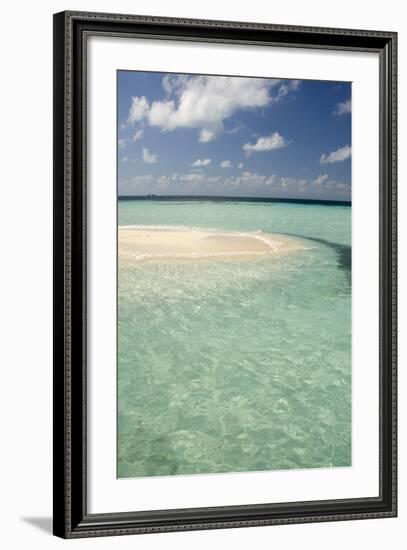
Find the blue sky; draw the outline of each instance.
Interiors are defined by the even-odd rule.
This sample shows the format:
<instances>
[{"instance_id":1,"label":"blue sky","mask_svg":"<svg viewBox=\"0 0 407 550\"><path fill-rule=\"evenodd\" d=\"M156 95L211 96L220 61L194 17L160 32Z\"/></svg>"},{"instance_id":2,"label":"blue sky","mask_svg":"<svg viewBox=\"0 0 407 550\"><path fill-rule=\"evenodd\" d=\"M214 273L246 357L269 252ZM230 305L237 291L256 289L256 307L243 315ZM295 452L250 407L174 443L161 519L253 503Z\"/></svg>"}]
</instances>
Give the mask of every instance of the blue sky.
<instances>
[{"instance_id":1,"label":"blue sky","mask_svg":"<svg viewBox=\"0 0 407 550\"><path fill-rule=\"evenodd\" d=\"M238 196L341 200L351 200L351 84L346 82L308 81L139 72L135 71L118 71L118 195L193 195Z\"/></svg>"}]
</instances>

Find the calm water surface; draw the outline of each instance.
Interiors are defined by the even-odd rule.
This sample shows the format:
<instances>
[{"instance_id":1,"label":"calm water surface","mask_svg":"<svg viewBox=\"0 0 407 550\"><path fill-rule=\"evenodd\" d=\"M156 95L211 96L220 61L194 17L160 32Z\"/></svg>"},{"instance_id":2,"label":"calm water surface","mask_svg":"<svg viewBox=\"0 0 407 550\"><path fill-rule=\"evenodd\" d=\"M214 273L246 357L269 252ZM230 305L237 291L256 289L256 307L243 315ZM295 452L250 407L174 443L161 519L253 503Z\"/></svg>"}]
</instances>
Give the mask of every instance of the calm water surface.
<instances>
[{"instance_id":1,"label":"calm water surface","mask_svg":"<svg viewBox=\"0 0 407 550\"><path fill-rule=\"evenodd\" d=\"M118 283L118 477L124 477L349 466L351 462L351 293L350 280L351 207L274 203L135 200L119 202L119 225L148 225L184 228L192 227L247 232L283 233L297 236L303 245L301 250L282 256L260 256L254 260L168 259L119 262Z\"/></svg>"}]
</instances>

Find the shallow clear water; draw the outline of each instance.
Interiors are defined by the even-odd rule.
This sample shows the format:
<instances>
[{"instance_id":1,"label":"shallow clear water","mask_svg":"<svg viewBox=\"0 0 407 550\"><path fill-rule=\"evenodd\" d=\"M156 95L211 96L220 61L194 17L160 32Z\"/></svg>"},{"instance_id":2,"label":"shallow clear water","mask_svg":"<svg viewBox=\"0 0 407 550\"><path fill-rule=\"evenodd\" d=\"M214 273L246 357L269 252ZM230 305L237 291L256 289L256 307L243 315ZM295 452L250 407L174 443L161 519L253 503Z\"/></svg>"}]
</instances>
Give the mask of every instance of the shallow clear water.
<instances>
[{"instance_id":1,"label":"shallow clear water","mask_svg":"<svg viewBox=\"0 0 407 550\"><path fill-rule=\"evenodd\" d=\"M253 260L168 259L119 262L118 309L118 476L122 477L347 466L351 464L351 302L350 273L351 207L304 204L183 201L155 201L119 201L119 225L149 225L194 227L247 232L257 231L297 235L304 247L287 255L259 257Z\"/></svg>"}]
</instances>

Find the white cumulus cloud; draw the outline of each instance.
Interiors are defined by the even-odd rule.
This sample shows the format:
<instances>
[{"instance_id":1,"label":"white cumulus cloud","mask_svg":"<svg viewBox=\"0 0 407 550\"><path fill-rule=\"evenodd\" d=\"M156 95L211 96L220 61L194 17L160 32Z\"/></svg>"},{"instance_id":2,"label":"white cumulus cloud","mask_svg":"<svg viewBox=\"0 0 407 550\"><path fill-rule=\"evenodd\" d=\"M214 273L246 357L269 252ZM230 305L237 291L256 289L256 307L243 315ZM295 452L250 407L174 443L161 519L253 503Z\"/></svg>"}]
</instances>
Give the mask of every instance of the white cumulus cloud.
<instances>
[{"instance_id":1,"label":"white cumulus cloud","mask_svg":"<svg viewBox=\"0 0 407 550\"><path fill-rule=\"evenodd\" d=\"M143 162L148 163L156 163L158 159L158 156L159 155L150 153L148 149L143 147L142 152L142 156Z\"/></svg>"},{"instance_id":2,"label":"white cumulus cloud","mask_svg":"<svg viewBox=\"0 0 407 550\"><path fill-rule=\"evenodd\" d=\"M277 132L273 132L270 136L260 137L258 138L256 143L252 144L251 143L247 143L243 145L243 149L248 156L254 152L260 152L269 151L285 147L287 144L286 140Z\"/></svg>"},{"instance_id":3,"label":"white cumulus cloud","mask_svg":"<svg viewBox=\"0 0 407 550\"><path fill-rule=\"evenodd\" d=\"M351 156L351 147L348 145L340 148L332 152L327 155L323 153L320 158L320 164L325 164L338 162L343 161L347 159Z\"/></svg>"},{"instance_id":4,"label":"white cumulus cloud","mask_svg":"<svg viewBox=\"0 0 407 550\"><path fill-rule=\"evenodd\" d=\"M299 80L292 80L282 84L281 85L278 90L277 97L273 99L277 100L285 96L291 91L297 91L301 85L301 81Z\"/></svg>"},{"instance_id":5,"label":"white cumulus cloud","mask_svg":"<svg viewBox=\"0 0 407 550\"><path fill-rule=\"evenodd\" d=\"M203 129L200 133L199 142L200 142L204 143L209 142L216 138L216 134L213 132L207 129Z\"/></svg>"},{"instance_id":6,"label":"white cumulus cloud","mask_svg":"<svg viewBox=\"0 0 407 550\"><path fill-rule=\"evenodd\" d=\"M211 159L207 158L205 159L198 159L191 164L194 167L202 167L207 166L211 164Z\"/></svg>"},{"instance_id":7,"label":"white cumulus cloud","mask_svg":"<svg viewBox=\"0 0 407 550\"><path fill-rule=\"evenodd\" d=\"M185 174L180 176L180 181L184 181L193 182L202 181L204 180L204 176L201 174L193 173L189 173L191 174Z\"/></svg>"},{"instance_id":8,"label":"white cumulus cloud","mask_svg":"<svg viewBox=\"0 0 407 550\"><path fill-rule=\"evenodd\" d=\"M127 120L128 124L133 124L134 122L141 121L145 117L148 112L149 108L149 103L145 96L140 97L132 97L132 101L130 109Z\"/></svg>"},{"instance_id":9,"label":"white cumulus cloud","mask_svg":"<svg viewBox=\"0 0 407 550\"><path fill-rule=\"evenodd\" d=\"M324 175L320 175L312 182L316 185L320 185L326 182L329 178L328 174L322 174Z\"/></svg>"},{"instance_id":10,"label":"white cumulus cloud","mask_svg":"<svg viewBox=\"0 0 407 550\"><path fill-rule=\"evenodd\" d=\"M342 102L338 103L334 111L333 112L334 115L338 115L338 116L346 114L351 113L351 101L349 98L349 100Z\"/></svg>"},{"instance_id":11,"label":"white cumulus cloud","mask_svg":"<svg viewBox=\"0 0 407 550\"><path fill-rule=\"evenodd\" d=\"M161 83L166 94L165 100L149 102L146 97L132 97L132 102L127 121L128 125L143 120L151 126L155 126L164 131L171 131L177 128L194 128L199 130L199 141L204 143L215 139L224 128L224 121L230 117L239 110L265 107L289 93L298 89L300 81L282 81L275 79L205 76L165 75Z\"/></svg>"},{"instance_id":12,"label":"white cumulus cloud","mask_svg":"<svg viewBox=\"0 0 407 550\"><path fill-rule=\"evenodd\" d=\"M230 168L232 165L230 160L225 160L221 162L220 165L221 168Z\"/></svg>"}]
</instances>

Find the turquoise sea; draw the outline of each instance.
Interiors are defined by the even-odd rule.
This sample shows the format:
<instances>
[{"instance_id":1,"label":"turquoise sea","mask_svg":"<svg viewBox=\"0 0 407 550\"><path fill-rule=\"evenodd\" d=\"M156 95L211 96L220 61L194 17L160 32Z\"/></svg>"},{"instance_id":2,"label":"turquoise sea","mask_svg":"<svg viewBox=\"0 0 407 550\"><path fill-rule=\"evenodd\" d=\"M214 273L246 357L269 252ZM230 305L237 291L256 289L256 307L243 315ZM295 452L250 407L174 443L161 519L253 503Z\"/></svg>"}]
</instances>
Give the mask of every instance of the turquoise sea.
<instances>
[{"instance_id":1,"label":"turquoise sea","mask_svg":"<svg viewBox=\"0 0 407 550\"><path fill-rule=\"evenodd\" d=\"M258 232L295 235L303 245L299 251L279 256L260 256L250 261L201 258L136 259L118 264L118 477L123 477L335 467L351 466L351 207L314 204L195 200L120 200L118 206L119 226L136 225L176 228L180 231L196 228L247 233Z\"/></svg>"}]
</instances>

